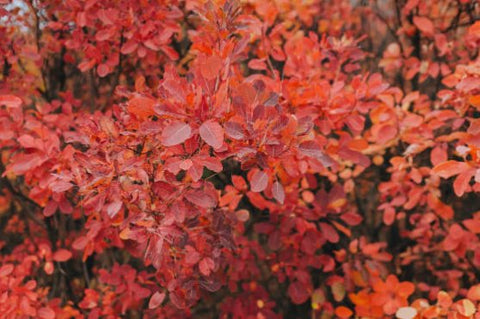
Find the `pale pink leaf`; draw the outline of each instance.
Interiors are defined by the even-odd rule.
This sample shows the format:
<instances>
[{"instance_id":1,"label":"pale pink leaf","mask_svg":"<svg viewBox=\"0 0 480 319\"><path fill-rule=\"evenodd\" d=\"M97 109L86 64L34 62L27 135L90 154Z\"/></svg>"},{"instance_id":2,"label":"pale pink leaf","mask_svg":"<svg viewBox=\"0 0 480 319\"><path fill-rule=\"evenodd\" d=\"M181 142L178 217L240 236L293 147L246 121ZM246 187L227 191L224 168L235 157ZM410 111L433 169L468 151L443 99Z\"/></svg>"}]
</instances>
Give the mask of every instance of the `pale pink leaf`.
<instances>
[{"instance_id":1,"label":"pale pink leaf","mask_svg":"<svg viewBox=\"0 0 480 319\"><path fill-rule=\"evenodd\" d=\"M220 124L214 121L206 121L201 125L199 129L199 133L202 139L209 145L216 149L220 148L223 144L224 138L224 130Z\"/></svg>"},{"instance_id":2,"label":"pale pink leaf","mask_svg":"<svg viewBox=\"0 0 480 319\"><path fill-rule=\"evenodd\" d=\"M268 184L268 176L264 171L258 170L252 176L252 178L250 182L251 186L251 191L254 192L259 192L264 191Z\"/></svg>"},{"instance_id":3,"label":"pale pink leaf","mask_svg":"<svg viewBox=\"0 0 480 319\"><path fill-rule=\"evenodd\" d=\"M180 144L186 141L191 135L191 128L188 124L181 122L175 122L166 126L163 131L161 137L161 141L164 146L172 146Z\"/></svg>"}]
</instances>

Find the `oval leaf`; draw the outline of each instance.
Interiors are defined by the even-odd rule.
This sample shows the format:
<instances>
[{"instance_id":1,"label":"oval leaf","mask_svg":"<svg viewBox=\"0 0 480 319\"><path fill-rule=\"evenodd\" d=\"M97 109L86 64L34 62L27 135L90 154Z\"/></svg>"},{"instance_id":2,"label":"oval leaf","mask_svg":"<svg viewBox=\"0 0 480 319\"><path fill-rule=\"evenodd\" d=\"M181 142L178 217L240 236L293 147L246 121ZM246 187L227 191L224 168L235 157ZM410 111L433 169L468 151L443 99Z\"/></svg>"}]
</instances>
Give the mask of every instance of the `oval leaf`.
<instances>
[{"instance_id":1,"label":"oval leaf","mask_svg":"<svg viewBox=\"0 0 480 319\"><path fill-rule=\"evenodd\" d=\"M258 171L254 173L250 182L251 186L251 191L254 192L259 192L264 191L268 184L268 176L264 171L258 170Z\"/></svg>"},{"instance_id":2,"label":"oval leaf","mask_svg":"<svg viewBox=\"0 0 480 319\"><path fill-rule=\"evenodd\" d=\"M148 309L155 309L159 307L165 298L165 293L161 293L157 291L157 292L154 293L150 299L148 307L150 308Z\"/></svg>"},{"instance_id":3,"label":"oval leaf","mask_svg":"<svg viewBox=\"0 0 480 319\"><path fill-rule=\"evenodd\" d=\"M58 249L53 255L53 260L57 261L58 262L64 262L68 260L72 257L72 253L68 250L64 249Z\"/></svg>"},{"instance_id":4,"label":"oval leaf","mask_svg":"<svg viewBox=\"0 0 480 319\"><path fill-rule=\"evenodd\" d=\"M209 145L216 149L220 148L223 144L224 138L224 130L220 124L216 122L212 121L206 121L201 125L199 129L199 133L202 139Z\"/></svg>"},{"instance_id":5,"label":"oval leaf","mask_svg":"<svg viewBox=\"0 0 480 319\"><path fill-rule=\"evenodd\" d=\"M278 182L278 181L274 183L272 187L272 193L274 197L280 204L284 204L285 196L285 194L283 186Z\"/></svg>"},{"instance_id":6,"label":"oval leaf","mask_svg":"<svg viewBox=\"0 0 480 319\"><path fill-rule=\"evenodd\" d=\"M127 109L130 113L135 115L138 119L143 119L155 114L154 110L155 100L151 98L143 96L138 96L131 99L128 103ZM98 72L102 72L105 70L97 70ZM107 74L101 73L100 77L101 75L105 76Z\"/></svg>"},{"instance_id":7,"label":"oval leaf","mask_svg":"<svg viewBox=\"0 0 480 319\"><path fill-rule=\"evenodd\" d=\"M451 160L450 161L444 162L435 166L432 170L432 172L440 176L441 177L446 179L459 174L469 169L471 167L467 164L468 163Z\"/></svg>"},{"instance_id":8,"label":"oval leaf","mask_svg":"<svg viewBox=\"0 0 480 319\"><path fill-rule=\"evenodd\" d=\"M164 146L172 146L180 144L187 140L191 135L191 128L188 124L181 122L176 122L170 124L165 127L162 133L161 137L161 141Z\"/></svg>"},{"instance_id":9,"label":"oval leaf","mask_svg":"<svg viewBox=\"0 0 480 319\"><path fill-rule=\"evenodd\" d=\"M415 318L417 314L417 310L415 308L411 307L400 307L396 312L396 318L403 319L411 319Z\"/></svg>"},{"instance_id":10,"label":"oval leaf","mask_svg":"<svg viewBox=\"0 0 480 319\"><path fill-rule=\"evenodd\" d=\"M413 17L413 22L418 29L423 33L426 35L430 36L434 34L435 30L434 31L434 26L431 20L425 17L422 17L417 16Z\"/></svg>"}]
</instances>

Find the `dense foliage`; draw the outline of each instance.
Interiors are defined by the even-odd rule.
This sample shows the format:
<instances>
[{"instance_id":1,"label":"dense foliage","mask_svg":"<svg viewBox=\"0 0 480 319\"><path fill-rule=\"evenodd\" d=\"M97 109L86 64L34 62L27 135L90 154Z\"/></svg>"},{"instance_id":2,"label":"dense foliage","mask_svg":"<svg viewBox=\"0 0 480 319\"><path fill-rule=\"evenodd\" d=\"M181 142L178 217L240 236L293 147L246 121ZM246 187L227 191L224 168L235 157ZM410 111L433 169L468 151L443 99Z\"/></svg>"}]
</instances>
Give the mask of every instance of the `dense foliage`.
<instances>
[{"instance_id":1,"label":"dense foliage","mask_svg":"<svg viewBox=\"0 0 480 319\"><path fill-rule=\"evenodd\" d=\"M9 318L317 318L480 318L480 4L475 0L304 0L14 0L0 0L0 250L0 318Z\"/></svg>"}]
</instances>

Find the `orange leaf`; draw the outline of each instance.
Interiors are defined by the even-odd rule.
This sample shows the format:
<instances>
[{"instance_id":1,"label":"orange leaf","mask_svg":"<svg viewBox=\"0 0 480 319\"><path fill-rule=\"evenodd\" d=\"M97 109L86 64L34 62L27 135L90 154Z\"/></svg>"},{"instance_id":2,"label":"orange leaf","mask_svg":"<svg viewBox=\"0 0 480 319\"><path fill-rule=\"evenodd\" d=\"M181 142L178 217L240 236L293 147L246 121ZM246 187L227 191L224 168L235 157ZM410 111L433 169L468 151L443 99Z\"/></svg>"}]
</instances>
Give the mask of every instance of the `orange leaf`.
<instances>
[{"instance_id":1,"label":"orange leaf","mask_svg":"<svg viewBox=\"0 0 480 319\"><path fill-rule=\"evenodd\" d=\"M435 30L434 31L434 26L431 20L425 17L422 17L417 16L413 17L413 22L418 29L423 33L428 36L432 36L434 34Z\"/></svg>"},{"instance_id":2,"label":"orange leaf","mask_svg":"<svg viewBox=\"0 0 480 319\"><path fill-rule=\"evenodd\" d=\"M468 33L476 36L480 37L480 21L476 21L474 24L469 27Z\"/></svg>"},{"instance_id":3,"label":"orange leaf","mask_svg":"<svg viewBox=\"0 0 480 319\"><path fill-rule=\"evenodd\" d=\"M467 298L473 300L480 300L480 285L475 285L469 288L467 295Z\"/></svg>"},{"instance_id":4,"label":"orange leaf","mask_svg":"<svg viewBox=\"0 0 480 319\"><path fill-rule=\"evenodd\" d=\"M451 160L450 161L444 162L440 164L435 166L432 170L432 172L438 175L443 178L447 178L446 179L459 174L465 171L471 167L467 164L468 163Z\"/></svg>"},{"instance_id":5,"label":"orange leaf","mask_svg":"<svg viewBox=\"0 0 480 319\"><path fill-rule=\"evenodd\" d=\"M343 318L348 318L352 316L353 314L353 312L348 308L344 306L340 306L335 309L335 313L338 317Z\"/></svg>"},{"instance_id":6,"label":"orange leaf","mask_svg":"<svg viewBox=\"0 0 480 319\"><path fill-rule=\"evenodd\" d=\"M136 116L140 119L143 119L155 114L153 110L153 107L156 103L154 99L142 96L139 96L132 98L129 102L127 107L128 111Z\"/></svg>"},{"instance_id":7,"label":"orange leaf","mask_svg":"<svg viewBox=\"0 0 480 319\"><path fill-rule=\"evenodd\" d=\"M462 299L455 303L455 307L458 312L462 315L468 317L472 316L476 311L475 305L469 300L467 299Z\"/></svg>"},{"instance_id":8,"label":"orange leaf","mask_svg":"<svg viewBox=\"0 0 480 319\"><path fill-rule=\"evenodd\" d=\"M222 67L222 60L220 57L216 56L211 56L207 58L203 61L205 62L201 63L200 70L204 78L209 79L213 79L217 76L220 71Z\"/></svg>"},{"instance_id":9,"label":"orange leaf","mask_svg":"<svg viewBox=\"0 0 480 319\"><path fill-rule=\"evenodd\" d=\"M469 99L470 104L478 108L479 106L480 108L480 95L473 95L475 96L471 96Z\"/></svg>"},{"instance_id":10,"label":"orange leaf","mask_svg":"<svg viewBox=\"0 0 480 319\"><path fill-rule=\"evenodd\" d=\"M397 295L402 297L407 298L414 292L415 288L414 284L410 282L406 281L405 282L401 282L398 286L397 291Z\"/></svg>"},{"instance_id":11,"label":"orange leaf","mask_svg":"<svg viewBox=\"0 0 480 319\"><path fill-rule=\"evenodd\" d=\"M72 257L72 253L68 250L64 249L58 249L53 255L53 260L57 261L58 262L64 262L68 260Z\"/></svg>"}]
</instances>

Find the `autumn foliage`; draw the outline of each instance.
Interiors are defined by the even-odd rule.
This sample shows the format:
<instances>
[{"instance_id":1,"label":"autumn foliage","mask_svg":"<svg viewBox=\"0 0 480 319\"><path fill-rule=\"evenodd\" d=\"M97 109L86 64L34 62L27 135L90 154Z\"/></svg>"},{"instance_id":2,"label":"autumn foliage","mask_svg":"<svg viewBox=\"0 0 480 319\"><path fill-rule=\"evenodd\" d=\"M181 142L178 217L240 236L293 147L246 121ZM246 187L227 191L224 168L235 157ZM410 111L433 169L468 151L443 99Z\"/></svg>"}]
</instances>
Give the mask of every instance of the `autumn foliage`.
<instances>
[{"instance_id":1,"label":"autumn foliage","mask_svg":"<svg viewBox=\"0 0 480 319\"><path fill-rule=\"evenodd\" d=\"M480 4L474 0L309 0L101 0L0 0L0 318L344 318L480 318Z\"/></svg>"}]
</instances>

